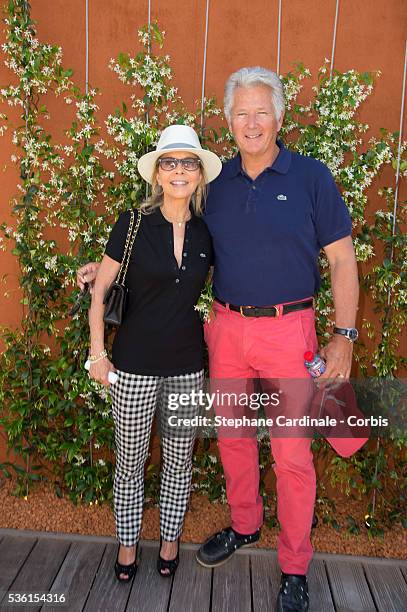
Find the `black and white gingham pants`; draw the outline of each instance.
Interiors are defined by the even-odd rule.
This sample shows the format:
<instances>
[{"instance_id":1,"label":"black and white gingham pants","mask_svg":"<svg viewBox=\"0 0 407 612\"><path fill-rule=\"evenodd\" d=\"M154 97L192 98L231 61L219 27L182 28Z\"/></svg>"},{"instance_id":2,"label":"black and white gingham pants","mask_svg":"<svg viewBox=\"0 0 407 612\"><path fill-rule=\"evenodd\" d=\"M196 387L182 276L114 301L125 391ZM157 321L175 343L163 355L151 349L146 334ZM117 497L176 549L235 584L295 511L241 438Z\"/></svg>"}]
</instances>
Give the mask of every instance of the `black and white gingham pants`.
<instances>
[{"instance_id":1,"label":"black and white gingham pants","mask_svg":"<svg viewBox=\"0 0 407 612\"><path fill-rule=\"evenodd\" d=\"M204 373L202 369L198 372L178 376L164 377L139 375L118 371L118 381L110 387L112 402L112 410L115 426L116 462L113 491L114 497L114 512L118 539L122 545L131 546L137 543L140 533L144 496L144 468L147 457L153 418L157 408L161 432L162 458L162 466L160 490L160 531L162 539L173 542L180 536L190 493L192 466L192 455L196 428L188 427L181 430L168 427L168 416L173 415L191 417L198 413L199 407L193 405L183 406L174 412L168 409L168 394L190 393L202 389Z\"/></svg>"}]
</instances>

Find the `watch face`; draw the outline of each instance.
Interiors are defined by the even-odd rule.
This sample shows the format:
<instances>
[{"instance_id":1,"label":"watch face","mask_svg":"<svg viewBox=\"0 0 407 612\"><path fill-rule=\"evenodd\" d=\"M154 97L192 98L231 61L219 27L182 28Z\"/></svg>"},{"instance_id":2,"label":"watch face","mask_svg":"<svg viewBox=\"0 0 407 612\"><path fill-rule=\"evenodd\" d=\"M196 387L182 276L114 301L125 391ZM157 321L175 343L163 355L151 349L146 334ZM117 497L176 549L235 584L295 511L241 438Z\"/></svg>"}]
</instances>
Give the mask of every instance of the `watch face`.
<instances>
[{"instance_id":1,"label":"watch face","mask_svg":"<svg viewBox=\"0 0 407 612\"><path fill-rule=\"evenodd\" d=\"M353 342L357 340L359 335L357 329L355 328L342 328L334 327L334 333L345 336L348 339Z\"/></svg>"}]
</instances>

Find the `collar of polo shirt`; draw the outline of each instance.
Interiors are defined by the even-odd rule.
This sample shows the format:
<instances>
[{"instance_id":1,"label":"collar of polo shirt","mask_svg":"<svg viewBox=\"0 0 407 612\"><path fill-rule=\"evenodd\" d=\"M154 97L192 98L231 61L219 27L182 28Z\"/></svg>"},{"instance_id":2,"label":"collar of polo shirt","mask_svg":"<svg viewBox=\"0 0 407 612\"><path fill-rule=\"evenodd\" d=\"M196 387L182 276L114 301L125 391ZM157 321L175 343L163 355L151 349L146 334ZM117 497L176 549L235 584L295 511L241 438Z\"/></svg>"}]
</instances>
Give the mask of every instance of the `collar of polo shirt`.
<instances>
[{"instance_id":1,"label":"collar of polo shirt","mask_svg":"<svg viewBox=\"0 0 407 612\"><path fill-rule=\"evenodd\" d=\"M280 174L287 174L291 163L291 152L286 148L281 140L277 140L276 143L280 150L278 155L271 167L267 168L269 170L274 171ZM231 162L224 167L224 172L228 177L233 178L242 172L241 156L239 152L231 161Z\"/></svg>"}]
</instances>

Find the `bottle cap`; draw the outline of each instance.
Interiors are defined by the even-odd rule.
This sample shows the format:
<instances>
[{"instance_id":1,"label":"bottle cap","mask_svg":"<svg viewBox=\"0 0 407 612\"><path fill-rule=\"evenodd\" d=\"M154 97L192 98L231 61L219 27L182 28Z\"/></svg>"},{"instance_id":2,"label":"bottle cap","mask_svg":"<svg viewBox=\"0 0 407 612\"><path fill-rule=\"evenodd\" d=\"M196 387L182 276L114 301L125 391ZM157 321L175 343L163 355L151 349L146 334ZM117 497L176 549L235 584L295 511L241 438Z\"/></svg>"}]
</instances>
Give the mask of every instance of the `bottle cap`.
<instances>
[{"instance_id":1,"label":"bottle cap","mask_svg":"<svg viewBox=\"0 0 407 612\"><path fill-rule=\"evenodd\" d=\"M304 353L304 360L310 362L314 359L314 353L312 351L308 351Z\"/></svg>"}]
</instances>

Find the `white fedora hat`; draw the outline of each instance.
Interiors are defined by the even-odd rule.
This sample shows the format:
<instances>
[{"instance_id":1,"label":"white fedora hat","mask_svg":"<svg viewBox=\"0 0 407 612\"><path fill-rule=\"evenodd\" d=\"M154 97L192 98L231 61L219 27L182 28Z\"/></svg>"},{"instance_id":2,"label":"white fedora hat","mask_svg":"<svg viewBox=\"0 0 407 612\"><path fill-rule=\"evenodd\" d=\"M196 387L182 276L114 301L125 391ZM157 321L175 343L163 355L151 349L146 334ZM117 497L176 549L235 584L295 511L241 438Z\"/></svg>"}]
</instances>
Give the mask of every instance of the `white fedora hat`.
<instances>
[{"instance_id":1,"label":"white fedora hat","mask_svg":"<svg viewBox=\"0 0 407 612\"><path fill-rule=\"evenodd\" d=\"M156 150L143 155L138 161L138 170L141 176L150 184L157 161L164 153L181 152L189 152L199 157L203 166L206 182L210 182L216 178L221 171L222 164L218 156L214 153L202 148L198 136L193 128L185 125L177 125L168 126L161 134Z\"/></svg>"}]
</instances>

